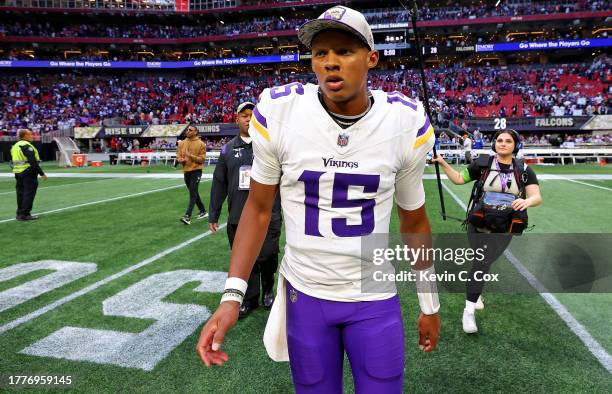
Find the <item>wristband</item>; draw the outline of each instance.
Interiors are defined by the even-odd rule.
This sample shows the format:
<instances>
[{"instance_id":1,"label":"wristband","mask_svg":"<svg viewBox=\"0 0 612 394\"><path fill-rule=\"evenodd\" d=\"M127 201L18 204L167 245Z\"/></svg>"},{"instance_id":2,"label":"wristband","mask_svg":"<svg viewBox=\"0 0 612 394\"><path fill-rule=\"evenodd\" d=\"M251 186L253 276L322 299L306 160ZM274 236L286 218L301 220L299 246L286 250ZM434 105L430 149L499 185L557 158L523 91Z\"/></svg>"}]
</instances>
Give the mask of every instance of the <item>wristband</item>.
<instances>
[{"instance_id":1,"label":"wristband","mask_svg":"<svg viewBox=\"0 0 612 394\"><path fill-rule=\"evenodd\" d=\"M242 279L238 277L231 277L226 279L224 290L220 303L227 301L236 301L241 305L243 301L248 285L248 283Z\"/></svg>"},{"instance_id":2,"label":"wristband","mask_svg":"<svg viewBox=\"0 0 612 394\"><path fill-rule=\"evenodd\" d=\"M248 287L248 283L244 280L238 277L230 277L226 279L224 290L231 289L235 289L243 293L243 294L246 293Z\"/></svg>"},{"instance_id":3,"label":"wristband","mask_svg":"<svg viewBox=\"0 0 612 394\"><path fill-rule=\"evenodd\" d=\"M233 301L238 302L241 306L244 299L244 294L239 291L235 289L228 289L226 290L225 290L221 298L220 303L222 303L228 301Z\"/></svg>"},{"instance_id":4,"label":"wristband","mask_svg":"<svg viewBox=\"0 0 612 394\"><path fill-rule=\"evenodd\" d=\"M411 271L416 277L416 282L417 294L421 311L425 314L428 315L436 314L439 310L440 306L436 282L435 275L435 269L433 265L423 270L417 270L411 269Z\"/></svg>"}]
</instances>

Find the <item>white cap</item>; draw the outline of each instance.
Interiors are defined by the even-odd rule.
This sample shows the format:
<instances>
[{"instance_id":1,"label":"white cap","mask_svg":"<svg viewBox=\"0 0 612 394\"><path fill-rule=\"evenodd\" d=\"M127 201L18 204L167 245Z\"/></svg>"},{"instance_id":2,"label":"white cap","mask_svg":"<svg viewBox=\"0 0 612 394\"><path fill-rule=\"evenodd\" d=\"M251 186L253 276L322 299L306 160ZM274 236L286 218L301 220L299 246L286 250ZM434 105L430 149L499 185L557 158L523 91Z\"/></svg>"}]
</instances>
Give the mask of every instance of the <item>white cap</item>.
<instances>
[{"instance_id":1,"label":"white cap","mask_svg":"<svg viewBox=\"0 0 612 394\"><path fill-rule=\"evenodd\" d=\"M303 44L310 48L312 40L315 35L325 30L334 29L345 31L355 36L368 46L370 50L374 50L374 41L371 29L364 15L357 11L347 7L341 6L335 6L327 10L316 19L306 22L299 28L298 37Z\"/></svg>"},{"instance_id":2,"label":"white cap","mask_svg":"<svg viewBox=\"0 0 612 394\"><path fill-rule=\"evenodd\" d=\"M246 109L254 109L255 106L256 105L250 102L243 102L237 107L236 112L237 114L241 112Z\"/></svg>"}]
</instances>

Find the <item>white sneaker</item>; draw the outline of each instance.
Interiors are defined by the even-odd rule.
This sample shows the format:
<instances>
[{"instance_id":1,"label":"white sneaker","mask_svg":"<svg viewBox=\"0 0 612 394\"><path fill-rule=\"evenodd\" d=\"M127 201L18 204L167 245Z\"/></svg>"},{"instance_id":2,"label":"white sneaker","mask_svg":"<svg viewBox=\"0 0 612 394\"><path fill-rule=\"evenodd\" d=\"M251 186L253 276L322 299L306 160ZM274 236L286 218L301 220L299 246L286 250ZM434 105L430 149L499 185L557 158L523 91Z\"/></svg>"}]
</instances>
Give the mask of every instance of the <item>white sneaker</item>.
<instances>
[{"instance_id":1,"label":"white sneaker","mask_svg":"<svg viewBox=\"0 0 612 394\"><path fill-rule=\"evenodd\" d=\"M464 332L469 334L472 333L476 333L478 330L475 319L475 313L470 313L467 308L465 308L463 314L462 323Z\"/></svg>"},{"instance_id":2,"label":"white sneaker","mask_svg":"<svg viewBox=\"0 0 612 394\"><path fill-rule=\"evenodd\" d=\"M475 309L478 310L483 310L484 308L484 300L481 294L478 299L475 305Z\"/></svg>"}]
</instances>

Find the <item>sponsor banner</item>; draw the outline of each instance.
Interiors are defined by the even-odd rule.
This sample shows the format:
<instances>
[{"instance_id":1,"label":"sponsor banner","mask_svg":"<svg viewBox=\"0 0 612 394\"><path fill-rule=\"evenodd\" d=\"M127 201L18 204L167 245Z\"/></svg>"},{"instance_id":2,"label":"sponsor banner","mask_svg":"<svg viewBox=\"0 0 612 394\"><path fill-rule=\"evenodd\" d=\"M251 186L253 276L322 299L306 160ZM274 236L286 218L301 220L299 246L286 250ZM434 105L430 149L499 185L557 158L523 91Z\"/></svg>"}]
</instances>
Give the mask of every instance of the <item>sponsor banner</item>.
<instances>
[{"instance_id":1,"label":"sponsor banner","mask_svg":"<svg viewBox=\"0 0 612 394\"><path fill-rule=\"evenodd\" d=\"M87 127L74 127L74 138L79 139L92 139L96 137L98 133L102 130L102 126L89 126Z\"/></svg>"},{"instance_id":2,"label":"sponsor banner","mask_svg":"<svg viewBox=\"0 0 612 394\"><path fill-rule=\"evenodd\" d=\"M104 126L102 137L123 136L138 136L149 126Z\"/></svg>"},{"instance_id":3,"label":"sponsor banner","mask_svg":"<svg viewBox=\"0 0 612 394\"><path fill-rule=\"evenodd\" d=\"M39 60L35 61L15 60L4 60L0 61L0 68L77 68L112 69L175 69L207 67L270 63L289 62L295 62L299 61L299 54L288 54L286 55L258 56L250 57L228 58L212 59L174 62L160 61L147 62L143 61L99 61L77 60Z\"/></svg>"},{"instance_id":4,"label":"sponsor banner","mask_svg":"<svg viewBox=\"0 0 612 394\"><path fill-rule=\"evenodd\" d=\"M234 136L238 134L239 130L237 124L233 123L212 123L210 124L201 124L196 126L201 136Z\"/></svg>"},{"instance_id":5,"label":"sponsor banner","mask_svg":"<svg viewBox=\"0 0 612 394\"><path fill-rule=\"evenodd\" d=\"M458 52L474 52L475 50L475 46L473 45L469 46L461 46L455 47L455 51Z\"/></svg>"},{"instance_id":6,"label":"sponsor banner","mask_svg":"<svg viewBox=\"0 0 612 394\"><path fill-rule=\"evenodd\" d=\"M187 128L188 124L175 124L171 125L152 125L147 128L141 136L144 137L176 137L182 134L185 129Z\"/></svg>"},{"instance_id":7,"label":"sponsor banner","mask_svg":"<svg viewBox=\"0 0 612 394\"><path fill-rule=\"evenodd\" d=\"M474 118L466 120L468 126L468 130L472 131L478 128L482 131L495 131L510 128L519 131L540 131L547 132L552 131L556 132L565 131L596 130L612 130L612 115L599 115L597 116L578 116L556 117L538 117L516 118Z\"/></svg>"},{"instance_id":8,"label":"sponsor banner","mask_svg":"<svg viewBox=\"0 0 612 394\"><path fill-rule=\"evenodd\" d=\"M612 46L612 38L595 38L591 39L565 40L556 40L532 42L490 43L492 44L476 44L476 52L489 52L512 51L539 50L562 49L584 48L605 47Z\"/></svg>"},{"instance_id":9,"label":"sponsor banner","mask_svg":"<svg viewBox=\"0 0 612 394\"><path fill-rule=\"evenodd\" d=\"M589 122L582 128L585 130L605 130L612 131L612 115L598 115L591 118Z\"/></svg>"}]
</instances>

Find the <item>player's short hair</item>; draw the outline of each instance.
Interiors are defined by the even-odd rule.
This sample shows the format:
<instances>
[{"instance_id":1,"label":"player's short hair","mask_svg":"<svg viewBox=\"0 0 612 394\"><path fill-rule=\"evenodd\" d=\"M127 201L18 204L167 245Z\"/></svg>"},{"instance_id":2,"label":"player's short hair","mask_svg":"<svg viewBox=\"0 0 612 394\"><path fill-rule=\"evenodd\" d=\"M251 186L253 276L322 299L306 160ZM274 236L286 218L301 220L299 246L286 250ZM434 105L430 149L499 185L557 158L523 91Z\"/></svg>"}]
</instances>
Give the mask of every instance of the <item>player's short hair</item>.
<instances>
[{"instance_id":1,"label":"player's short hair","mask_svg":"<svg viewBox=\"0 0 612 394\"><path fill-rule=\"evenodd\" d=\"M18 130L18 139L24 139L24 138L28 132L30 132L32 131L26 128L23 128Z\"/></svg>"}]
</instances>

